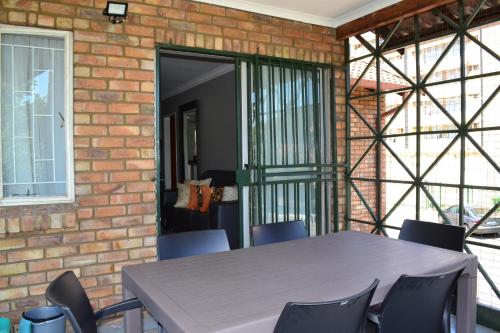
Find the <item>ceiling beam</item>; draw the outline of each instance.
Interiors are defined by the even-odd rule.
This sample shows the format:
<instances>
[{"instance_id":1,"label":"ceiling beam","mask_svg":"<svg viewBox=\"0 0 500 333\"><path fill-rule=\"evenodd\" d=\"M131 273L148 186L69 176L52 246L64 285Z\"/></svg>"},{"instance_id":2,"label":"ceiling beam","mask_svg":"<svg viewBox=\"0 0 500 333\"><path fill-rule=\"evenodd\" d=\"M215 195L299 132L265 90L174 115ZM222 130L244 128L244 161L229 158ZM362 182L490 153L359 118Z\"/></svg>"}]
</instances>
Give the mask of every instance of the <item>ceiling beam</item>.
<instances>
[{"instance_id":1,"label":"ceiling beam","mask_svg":"<svg viewBox=\"0 0 500 333\"><path fill-rule=\"evenodd\" d=\"M372 30L412 16L421 13L455 2L457 0L422 0L418 1L412 0L404 0L397 3L377 11L337 27L336 32L337 39L340 40Z\"/></svg>"}]
</instances>

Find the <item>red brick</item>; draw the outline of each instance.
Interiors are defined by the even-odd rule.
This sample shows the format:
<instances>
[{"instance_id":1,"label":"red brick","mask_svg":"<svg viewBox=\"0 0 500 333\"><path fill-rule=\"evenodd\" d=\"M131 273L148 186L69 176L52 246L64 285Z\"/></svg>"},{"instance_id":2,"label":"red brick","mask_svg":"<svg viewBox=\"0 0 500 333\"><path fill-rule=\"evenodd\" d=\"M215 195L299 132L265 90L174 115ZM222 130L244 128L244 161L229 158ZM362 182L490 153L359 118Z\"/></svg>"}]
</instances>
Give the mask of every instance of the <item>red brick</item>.
<instances>
[{"instance_id":1,"label":"red brick","mask_svg":"<svg viewBox=\"0 0 500 333\"><path fill-rule=\"evenodd\" d=\"M103 252L111 250L111 243L107 242L96 242L92 243L80 244L80 253L82 254Z\"/></svg>"},{"instance_id":2,"label":"red brick","mask_svg":"<svg viewBox=\"0 0 500 333\"><path fill-rule=\"evenodd\" d=\"M98 262L101 263L106 263L119 261L123 261L128 259L128 252L126 251L114 251L112 252L102 253L98 254Z\"/></svg>"},{"instance_id":3,"label":"red brick","mask_svg":"<svg viewBox=\"0 0 500 333\"><path fill-rule=\"evenodd\" d=\"M94 100L98 101L109 102L115 102L123 100L123 93L114 91L104 90L106 91L94 91L93 96Z\"/></svg>"},{"instance_id":4,"label":"red brick","mask_svg":"<svg viewBox=\"0 0 500 333\"><path fill-rule=\"evenodd\" d=\"M126 139L126 146L129 147L136 147L143 148L154 147L154 138L143 137L139 137L135 138L131 137Z\"/></svg>"},{"instance_id":5,"label":"red brick","mask_svg":"<svg viewBox=\"0 0 500 333\"><path fill-rule=\"evenodd\" d=\"M106 57L102 56L93 55L75 54L74 57L74 61L76 64L87 65L105 66L106 64Z\"/></svg>"},{"instance_id":6,"label":"red brick","mask_svg":"<svg viewBox=\"0 0 500 333\"><path fill-rule=\"evenodd\" d=\"M10 282L11 286L22 286L46 282L46 278L45 273L25 273L27 274L18 275L11 277Z\"/></svg>"},{"instance_id":7,"label":"red brick","mask_svg":"<svg viewBox=\"0 0 500 333\"><path fill-rule=\"evenodd\" d=\"M54 17L45 15L38 15L38 25L46 27L53 27L55 26L55 22Z\"/></svg>"},{"instance_id":8,"label":"red brick","mask_svg":"<svg viewBox=\"0 0 500 333\"><path fill-rule=\"evenodd\" d=\"M103 171L118 170L122 170L124 167L124 162L122 161L96 161L92 162L92 169L95 171Z\"/></svg>"},{"instance_id":9,"label":"red brick","mask_svg":"<svg viewBox=\"0 0 500 333\"><path fill-rule=\"evenodd\" d=\"M131 68L138 68L139 64L137 60L132 58L118 57L109 57L107 58L108 66L116 67Z\"/></svg>"},{"instance_id":10,"label":"red brick","mask_svg":"<svg viewBox=\"0 0 500 333\"><path fill-rule=\"evenodd\" d=\"M152 16L157 15L157 8L156 6L144 5L135 3L131 3L129 6L129 12L139 14L150 15Z\"/></svg>"},{"instance_id":11,"label":"red brick","mask_svg":"<svg viewBox=\"0 0 500 333\"><path fill-rule=\"evenodd\" d=\"M95 265L83 267L83 274L84 276L88 276L104 274L109 274L113 272L113 268L112 264L98 264L100 265Z\"/></svg>"},{"instance_id":12,"label":"red brick","mask_svg":"<svg viewBox=\"0 0 500 333\"><path fill-rule=\"evenodd\" d=\"M138 170L154 169L155 167L155 161L153 160L127 160L126 163L126 168L129 169L140 169Z\"/></svg>"},{"instance_id":13,"label":"red brick","mask_svg":"<svg viewBox=\"0 0 500 333\"><path fill-rule=\"evenodd\" d=\"M135 192L154 191L155 189L155 183L150 181L148 182L142 182L128 183L126 187L128 192Z\"/></svg>"},{"instance_id":14,"label":"red brick","mask_svg":"<svg viewBox=\"0 0 500 333\"><path fill-rule=\"evenodd\" d=\"M163 17L175 19L179 19L181 20L185 19L185 11L169 8L159 8L159 12L158 10L159 15Z\"/></svg>"},{"instance_id":15,"label":"red brick","mask_svg":"<svg viewBox=\"0 0 500 333\"><path fill-rule=\"evenodd\" d=\"M111 90L115 90L132 91L139 91L139 82L135 81L121 81L123 80L118 81L112 80L114 81L110 81L109 85Z\"/></svg>"},{"instance_id":16,"label":"red brick","mask_svg":"<svg viewBox=\"0 0 500 333\"><path fill-rule=\"evenodd\" d=\"M97 79L76 78L75 80L74 78L74 86L75 88L94 89L106 89L107 85L106 86L106 81Z\"/></svg>"},{"instance_id":17,"label":"red brick","mask_svg":"<svg viewBox=\"0 0 500 333\"><path fill-rule=\"evenodd\" d=\"M130 102L145 103L153 103L154 101L154 95L150 93L139 93L131 92L127 92L126 91L125 96L126 101Z\"/></svg>"},{"instance_id":18,"label":"red brick","mask_svg":"<svg viewBox=\"0 0 500 333\"><path fill-rule=\"evenodd\" d=\"M125 185L121 184L109 183L105 184L98 184L94 186L94 191L96 194L107 193L123 193Z\"/></svg>"},{"instance_id":19,"label":"red brick","mask_svg":"<svg viewBox=\"0 0 500 333\"><path fill-rule=\"evenodd\" d=\"M89 196L79 196L77 200L78 204L82 206L98 206L107 205L108 203L108 198L109 197L105 196L94 195L96 194ZM105 164L108 161L104 161Z\"/></svg>"},{"instance_id":20,"label":"red brick","mask_svg":"<svg viewBox=\"0 0 500 333\"><path fill-rule=\"evenodd\" d=\"M105 125L116 124L120 124L124 122L123 117L122 115L101 114L97 114L92 116L92 123L94 124Z\"/></svg>"},{"instance_id":21,"label":"red brick","mask_svg":"<svg viewBox=\"0 0 500 333\"><path fill-rule=\"evenodd\" d=\"M129 47L125 47L125 55L129 57L132 57L144 59L154 59L155 55L155 50L153 49L145 49Z\"/></svg>"},{"instance_id":22,"label":"red brick","mask_svg":"<svg viewBox=\"0 0 500 333\"><path fill-rule=\"evenodd\" d=\"M87 242L94 241L95 239L95 233L91 231L84 232L80 231L72 233L68 233L63 236L63 243L71 243L69 244L76 243Z\"/></svg>"},{"instance_id":23,"label":"red brick","mask_svg":"<svg viewBox=\"0 0 500 333\"><path fill-rule=\"evenodd\" d=\"M115 136L127 136L134 135L132 136L139 135L140 131L139 127L135 126L110 126L109 129L109 134Z\"/></svg>"},{"instance_id":24,"label":"red brick","mask_svg":"<svg viewBox=\"0 0 500 333\"><path fill-rule=\"evenodd\" d=\"M28 263L29 271L31 272L35 272L51 270L61 268L63 267L63 260L58 258L59 259L47 259L36 261L30 262Z\"/></svg>"},{"instance_id":25,"label":"red brick","mask_svg":"<svg viewBox=\"0 0 500 333\"><path fill-rule=\"evenodd\" d=\"M96 236L97 240L112 240L116 239L125 238L127 237L127 229L125 228L121 228L119 229L115 229L103 230L97 231Z\"/></svg>"},{"instance_id":26,"label":"red brick","mask_svg":"<svg viewBox=\"0 0 500 333\"><path fill-rule=\"evenodd\" d=\"M166 19L159 17L153 17L145 16L141 16L141 23L142 25L158 27L165 27L168 25L168 21Z\"/></svg>"},{"instance_id":27,"label":"red brick","mask_svg":"<svg viewBox=\"0 0 500 333\"><path fill-rule=\"evenodd\" d=\"M101 218L103 219L96 219L84 220L80 221L80 230L92 230L105 229L110 228L112 224L110 219L106 218ZM106 198L103 205L108 205L109 201L107 197L108 196L105 196Z\"/></svg>"},{"instance_id":28,"label":"red brick","mask_svg":"<svg viewBox=\"0 0 500 333\"><path fill-rule=\"evenodd\" d=\"M143 80L150 81L154 80L154 72L152 71L132 70L126 70L125 73L125 78L129 80Z\"/></svg>"},{"instance_id":29,"label":"red brick","mask_svg":"<svg viewBox=\"0 0 500 333\"><path fill-rule=\"evenodd\" d=\"M74 129L74 135L92 136L99 135L106 135L107 131L107 128L102 126L75 126Z\"/></svg>"},{"instance_id":30,"label":"red brick","mask_svg":"<svg viewBox=\"0 0 500 333\"><path fill-rule=\"evenodd\" d=\"M103 113L107 111L107 105L103 103L91 102L76 102L78 103L74 103L74 112L83 112L88 113L86 112L97 113Z\"/></svg>"},{"instance_id":31,"label":"red brick","mask_svg":"<svg viewBox=\"0 0 500 333\"><path fill-rule=\"evenodd\" d=\"M97 67L92 69L92 76L102 78L102 77L109 78L115 78L115 79L119 78L123 78L123 70L114 68L103 68Z\"/></svg>"},{"instance_id":32,"label":"red brick","mask_svg":"<svg viewBox=\"0 0 500 333\"><path fill-rule=\"evenodd\" d=\"M111 195L110 198L110 204L125 204L136 203L141 201L141 197L140 194L134 193L136 194L123 194Z\"/></svg>"},{"instance_id":33,"label":"red brick","mask_svg":"<svg viewBox=\"0 0 500 333\"><path fill-rule=\"evenodd\" d=\"M107 41L106 34L102 32L98 32L80 31L75 31L74 35L74 39L77 41L86 41L96 43L102 42L106 42Z\"/></svg>"},{"instance_id":34,"label":"red brick","mask_svg":"<svg viewBox=\"0 0 500 333\"><path fill-rule=\"evenodd\" d=\"M95 216L98 217L109 217L116 216L125 215L126 211L125 206L111 206L107 207L99 207L95 209Z\"/></svg>"},{"instance_id":35,"label":"red brick","mask_svg":"<svg viewBox=\"0 0 500 333\"><path fill-rule=\"evenodd\" d=\"M223 31L224 36L231 38L247 39L247 32L242 30L229 28L225 28Z\"/></svg>"},{"instance_id":36,"label":"red brick","mask_svg":"<svg viewBox=\"0 0 500 333\"><path fill-rule=\"evenodd\" d=\"M77 13L75 7L54 3L45 2L41 2L40 7L43 12L46 12L54 14L58 14L66 16L73 16Z\"/></svg>"},{"instance_id":37,"label":"red brick","mask_svg":"<svg viewBox=\"0 0 500 333\"><path fill-rule=\"evenodd\" d=\"M122 181L137 181L141 179L141 175L140 172L136 171L122 171L120 172L111 172L110 175L110 180L119 182Z\"/></svg>"},{"instance_id":38,"label":"red brick","mask_svg":"<svg viewBox=\"0 0 500 333\"><path fill-rule=\"evenodd\" d=\"M114 103L110 105L109 106L109 112L114 113L139 113L139 108L137 104L125 103Z\"/></svg>"},{"instance_id":39,"label":"red brick","mask_svg":"<svg viewBox=\"0 0 500 333\"><path fill-rule=\"evenodd\" d=\"M125 33L128 34L138 36L143 36L150 37L154 36L154 32L153 28L144 26L134 25L127 24L126 26L125 24Z\"/></svg>"},{"instance_id":40,"label":"red brick","mask_svg":"<svg viewBox=\"0 0 500 333\"><path fill-rule=\"evenodd\" d=\"M118 147L122 147L124 143L124 139L122 138L103 137L101 138L93 138L92 141L92 146L97 147L107 148Z\"/></svg>"},{"instance_id":41,"label":"red brick","mask_svg":"<svg viewBox=\"0 0 500 333\"><path fill-rule=\"evenodd\" d=\"M132 228L129 228L129 232L128 233L129 237L137 237L148 236L152 236L156 235L157 231L156 226L154 225L149 225L145 226L141 226Z\"/></svg>"}]
</instances>

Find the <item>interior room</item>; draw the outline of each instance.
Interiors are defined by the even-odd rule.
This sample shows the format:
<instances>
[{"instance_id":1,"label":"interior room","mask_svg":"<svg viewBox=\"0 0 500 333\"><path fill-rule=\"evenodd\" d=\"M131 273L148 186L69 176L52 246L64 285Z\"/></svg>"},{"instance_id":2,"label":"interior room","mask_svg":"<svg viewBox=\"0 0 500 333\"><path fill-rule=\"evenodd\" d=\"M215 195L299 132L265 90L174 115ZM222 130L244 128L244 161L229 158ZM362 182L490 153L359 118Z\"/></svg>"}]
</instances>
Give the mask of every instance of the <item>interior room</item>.
<instances>
[{"instance_id":1,"label":"interior room","mask_svg":"<svg viewBox=\"0 0 500 333\"><path fill-rule=\"evenodd\" d=\"M181 52L166 52L162 53L160 60L161 122L160 133L160 185L162 189L161 198L162 234L217 228L227 224L234 224L235 236L231 243L236 249L239 236L235 234L238 229L238 203L236 197L230 198L227 190L236 191L237 145L236 117L237 113L235 63L233 58ZM222 206L211 202L213 212L221 210L220 214L209 214L208 209L196 211L187 207L189 202L182 203L183 191L190 191L189 186L209 178L212 185L222 190L226 187L226 197L221 197Z\"/></svg>"}]
</instances>

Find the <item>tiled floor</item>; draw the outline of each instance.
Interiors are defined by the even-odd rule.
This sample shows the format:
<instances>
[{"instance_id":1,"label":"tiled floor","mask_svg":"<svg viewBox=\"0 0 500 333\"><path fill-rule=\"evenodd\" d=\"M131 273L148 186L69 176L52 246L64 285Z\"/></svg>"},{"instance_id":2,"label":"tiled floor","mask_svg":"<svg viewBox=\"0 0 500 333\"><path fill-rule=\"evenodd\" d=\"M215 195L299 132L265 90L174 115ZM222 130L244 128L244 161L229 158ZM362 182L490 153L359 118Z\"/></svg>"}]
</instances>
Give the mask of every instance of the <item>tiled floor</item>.
<instances>
[{"instance_id":1,"label":"tiled floor","mask_svg":"<svg viewBox=\"0 0 500 333\"><path fill-rule=\"evenodd\" d=\"M101 326L99 329L99 333L122 333L123 331L122 322L120 321L118 322ZM144 321L144 333L157 333L158 331L156 323L150 317L146 317ZM500 333L500 332L483 327L478 325L476 333ZM453 316L452 321L452 326L451 333L455 333L455 321Z\"/></svg>"}]
</instances>

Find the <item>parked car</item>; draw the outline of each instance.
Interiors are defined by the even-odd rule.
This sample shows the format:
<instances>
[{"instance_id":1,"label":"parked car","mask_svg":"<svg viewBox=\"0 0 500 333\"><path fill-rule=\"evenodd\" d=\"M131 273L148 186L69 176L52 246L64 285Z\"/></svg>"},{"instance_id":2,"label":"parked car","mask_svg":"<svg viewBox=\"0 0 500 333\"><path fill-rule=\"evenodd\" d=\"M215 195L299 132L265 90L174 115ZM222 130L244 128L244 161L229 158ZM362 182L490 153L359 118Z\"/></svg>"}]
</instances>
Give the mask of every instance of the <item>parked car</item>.
<instances>
[{"instance_id":1,"label":"parked car","mask_svg":"<svg viewBox=\"0 0 500 333\"><path fill-rule=\"evenodd\" d=\"M488 209L480 208L476 208L465 206L464 209L465 211L463 217L463 224L467 231L480 221L483 216L488 212ZM500 216L494 214L487 218L478 228L474 230L473 234L491 234L500 233ZM443 211L446 216L449 220L452 225L459 225L459 206L452 206ZM446 223L442 217L440 217L441 223Z\"/></svg>"}]
</instances>

